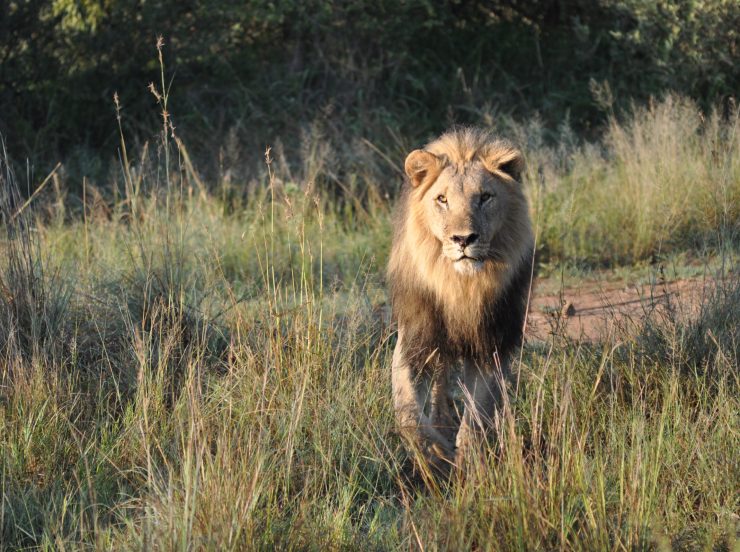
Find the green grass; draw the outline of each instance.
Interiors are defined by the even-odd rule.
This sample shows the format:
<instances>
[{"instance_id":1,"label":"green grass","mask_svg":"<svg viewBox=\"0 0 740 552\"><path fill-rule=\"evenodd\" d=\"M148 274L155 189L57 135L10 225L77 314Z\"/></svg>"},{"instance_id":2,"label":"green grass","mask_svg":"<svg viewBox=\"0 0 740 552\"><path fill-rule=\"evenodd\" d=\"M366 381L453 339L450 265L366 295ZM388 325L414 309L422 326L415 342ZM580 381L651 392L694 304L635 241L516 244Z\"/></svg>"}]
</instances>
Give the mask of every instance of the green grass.
<instances>
[{"instance_id":1,"label":"green grass","mask_svg":"<svg viewBox=\"0 0 740 552\"><path fill-rule=\"evenodd\" d=\"M723 120L715 113L705 117L689 101L670 97L665 101L646 108L635 108L632 120L622 123L612 120L602 142L573 148L567 154L540 149L529 154L529 181L533 184L532 197L534 204L539 206L540 230L539 237L546 257L586 265L630 264L644 259L722 243L722 236L737 235L740 209L740 139L737 113L729 120Z\"/></svg>"},{"instance_id":2,"label":"green grass","mask_svg":"<svg viewBox=\"0 0 740 552\"><path fill-rule=\"evenodd\" d=\"M349 185L340 197L309 184L307 175L321 165L318 152L294 177L277 161L251 185L222 182L203 189L173 148L167 182L162 160L125 164L118 201L96 201L91 186L83 208L61 194L9 221L17 203L5 201L0 287L0 547L56 549L312 549L539 550L738 549L740 386L738 379L740 284L732 257L740 213L737 119L696 122L697 112L684 101L670 100L610 128L603 144L574 146L566 152L528 145L530 194L544 261L595 267L706 250L727 261L697 314L676 304L673 317L648 321L636 335L611 336L598 343L577 343L560 336L525 346L519 362L520 378L483 459L462 480L428 489L410 479L411 463L394 428L390 396L390 360L396 336L387 316L383 272L390 242L390 205L377 182ZM2 189L10 191L13 178L6 170Z\"/></svg>"}]
</instances>

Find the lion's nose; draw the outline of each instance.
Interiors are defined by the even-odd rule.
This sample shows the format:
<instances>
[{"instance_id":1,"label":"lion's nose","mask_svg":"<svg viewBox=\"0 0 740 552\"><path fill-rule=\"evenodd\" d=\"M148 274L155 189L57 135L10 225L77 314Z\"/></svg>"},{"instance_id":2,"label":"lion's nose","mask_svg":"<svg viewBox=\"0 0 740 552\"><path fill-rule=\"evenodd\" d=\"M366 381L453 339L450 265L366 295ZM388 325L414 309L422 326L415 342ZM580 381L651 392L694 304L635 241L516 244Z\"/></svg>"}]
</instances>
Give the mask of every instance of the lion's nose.
<instances>
[{"instance_id":1,"label":"lion's nose","mask_svg":"<svg viewBox=\"0 0 740 552\"><path fill-rule=\"evenodd\" d=\"M479 234L472 233L467 235L453 235L451 238L453 242L459 245L464 248L473 243L477 240Z\"/></svg>"}]
</instances>

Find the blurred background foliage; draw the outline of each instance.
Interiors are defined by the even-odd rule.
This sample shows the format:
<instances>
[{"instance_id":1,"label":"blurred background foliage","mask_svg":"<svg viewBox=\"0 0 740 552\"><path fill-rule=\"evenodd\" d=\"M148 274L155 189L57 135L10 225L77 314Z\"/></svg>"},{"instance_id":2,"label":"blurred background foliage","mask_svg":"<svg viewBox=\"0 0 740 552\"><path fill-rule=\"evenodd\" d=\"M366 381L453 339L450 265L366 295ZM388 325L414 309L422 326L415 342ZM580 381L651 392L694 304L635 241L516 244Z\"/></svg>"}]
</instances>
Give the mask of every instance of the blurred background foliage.
<instances>
[{"instance_id":1,"label":"blurred background foliage","mask_svg":"<svg viewBox=\"0 0 740 552\"><path fill-rule=\"evenodd\" d=\"M564 120L585 136L600 131L608 115L671 90L694 99L700 106L723 105L740 89L739 33L740 3L735 0L336 0L11 0L0 3L0 130L7 140L10 157L49 162L64 158L68 168L86 174L104 170L99 157L115 159L119 139L112 97L117 90L123 106L124 128L128 136L143 141L152 137L159 128L154 98L146 92L147 84L160 78L154 44L158 35L165 36L168 75L174 84L171 108L176 126L191 150L215 160L214 145L235 141L258 152L278 137L286 149L299 146L307 127L318 128L338 142L366 139L387 152L388 142L424 139L451 123L487 123L498 116L539 117L545 127L554 128Z\"/></svg>"}]
</instances>

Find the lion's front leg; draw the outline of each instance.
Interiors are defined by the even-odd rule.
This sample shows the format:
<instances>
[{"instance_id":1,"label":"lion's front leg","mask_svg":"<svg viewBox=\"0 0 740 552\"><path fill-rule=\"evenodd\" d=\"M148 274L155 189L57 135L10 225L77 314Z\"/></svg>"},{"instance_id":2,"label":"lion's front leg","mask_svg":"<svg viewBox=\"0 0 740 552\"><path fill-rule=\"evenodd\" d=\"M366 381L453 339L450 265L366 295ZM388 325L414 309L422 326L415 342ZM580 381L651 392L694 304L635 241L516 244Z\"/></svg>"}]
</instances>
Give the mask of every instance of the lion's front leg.
<instances>
[{"instance_id":1,"label":"lion's front leg","mask_svg":"<svg viewBox=\"0 0 740 552\"><path fill-rule=\"evenodd\" d=\"M399 339L394 352L392 367L392 387L394 406L397 423L401 434L412 449L417 449L435 470L442 473L447 473L454 455L453 448L450 441L444 437L442 433L435 428L429 417L424 414L424 388L428 388L429 380L428 372L417 373L404 357L402 332L399 332Z\"/></svg>"},{"instance_id":2,"label":"lion's front leg","mask_svg":"<svg viewBox=\"0 0 740 552\"><path fill-rule=\"evenodd\" d=\"M504 365L501 370L486 366L481 366L475 362L466 360L464 366L462 387L465 406L461 423L456 440L456 464L461 465L468 453L483 442L487 431L490 427L496 410L501 407L502 399L508 375L508 366Z\"/></svg>"},{"instance_id":3,"label":"lion's front leg","mask_svg":"<svg viewBox=\"0 0 740 552\"><path fill-rule=\"evenodd\" d=\"M456 425L451 414L449 388L449 378L448 374L449 370L447 366L441 366L434 372L431 394L431 401L430 416L432 425L451 443L453 443Z\"/></svg>"}]
</instances>

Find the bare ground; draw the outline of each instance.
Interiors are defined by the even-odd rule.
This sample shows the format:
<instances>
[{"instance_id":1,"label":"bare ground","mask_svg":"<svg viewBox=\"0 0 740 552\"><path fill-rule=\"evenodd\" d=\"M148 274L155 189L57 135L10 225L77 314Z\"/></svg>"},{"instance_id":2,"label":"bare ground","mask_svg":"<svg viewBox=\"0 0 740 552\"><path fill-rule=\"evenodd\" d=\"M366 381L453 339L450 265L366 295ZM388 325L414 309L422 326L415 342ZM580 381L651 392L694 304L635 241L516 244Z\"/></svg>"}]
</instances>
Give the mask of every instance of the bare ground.
<instances>
[{"instance_id":1,"label":"bare ground","mask_svg":"<svg viewBox=\"0 0 740 552\"><path fill-rule=\"evenodd\" d=\"M687 278L648 284L636 284L625 281L609 282L584 280L577 285L556 290L551 282L545 282L533 291L533 299L530 305L526 332L528 339L545 340L550 334L565 335L574 339L595 340L617 332L628 332L639 324L646 317L655 315L674 316L676 312L686 313L694 311L707 287L705 278Z\"/></svg>"}]
</instances>

